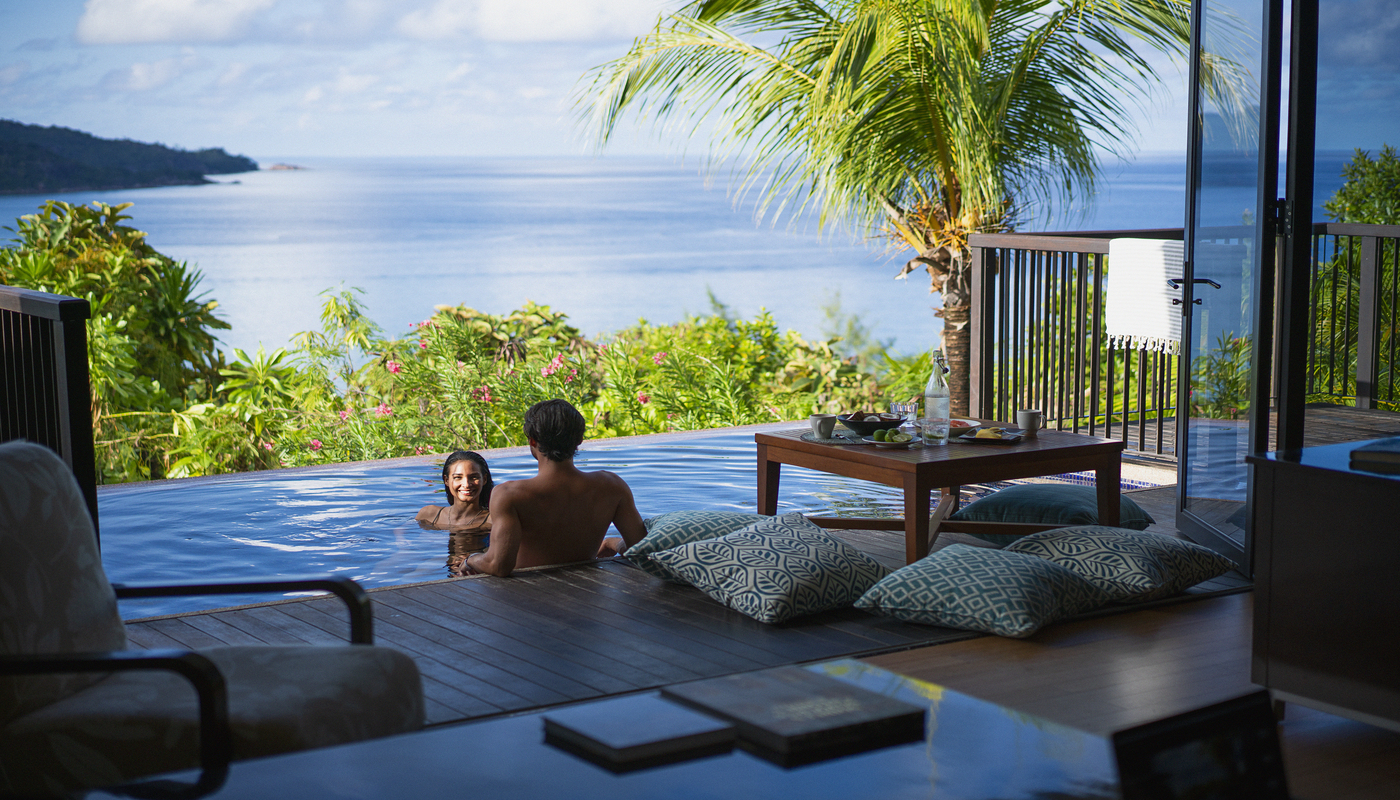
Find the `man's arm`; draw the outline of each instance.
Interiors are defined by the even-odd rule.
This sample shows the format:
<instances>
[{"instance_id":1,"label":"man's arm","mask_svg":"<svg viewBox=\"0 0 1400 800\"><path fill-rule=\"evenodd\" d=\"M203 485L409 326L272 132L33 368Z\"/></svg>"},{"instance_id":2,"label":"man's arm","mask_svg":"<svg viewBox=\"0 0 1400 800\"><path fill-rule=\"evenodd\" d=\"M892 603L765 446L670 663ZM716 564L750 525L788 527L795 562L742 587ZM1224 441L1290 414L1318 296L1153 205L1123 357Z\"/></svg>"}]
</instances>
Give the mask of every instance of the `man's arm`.
<instances>
[{"instance_id":1,"label":"man's arm","mask_svg":"<svg viewBox=\"0 0 1400 800\"><path fill-rule=\"evenodd\" d=\"M620 548L606 538L597 554L600 558L623 554L630 547L646 536L647 531L635 504L630 488L623 479L614 475L615 483L619 490L619 496L612 523L622 535L623 543Z\"/></svg>"},{"instance_id":2,"label":"man's arm","mask_svg":"<svg viewBox=\"0 0 1400 800\"><path fill-rule=\"evenodd\" d=\"M515 499L509 483L503 483L494 489L490 508L492 524L488 549L484 552L470 554L464 563L470 572L479 572L501 577L508 577L514 570L521 539L521 525L514 505Z\"/></svg>"}]
</instances>

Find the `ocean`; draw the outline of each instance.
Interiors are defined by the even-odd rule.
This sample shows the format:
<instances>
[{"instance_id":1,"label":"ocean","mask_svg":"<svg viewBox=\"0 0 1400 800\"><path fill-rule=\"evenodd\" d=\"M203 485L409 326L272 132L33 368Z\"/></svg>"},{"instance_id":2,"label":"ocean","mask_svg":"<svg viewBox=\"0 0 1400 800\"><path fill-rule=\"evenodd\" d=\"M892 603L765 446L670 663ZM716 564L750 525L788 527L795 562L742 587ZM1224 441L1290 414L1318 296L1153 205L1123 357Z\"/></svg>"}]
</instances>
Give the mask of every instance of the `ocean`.
<instances>
[{"instance_id":1,"label":"ocean","mask_svg":"<svg viewBox=\"0 0 1400 800\"><path fill-rule=\"evenodd\" d=\"M320 292L346 287L362 288L369 315L391 335L401 335L440 305L465 304L490 313L505 313L530 300L553 307L590 336L613 331L644 319L662 324L711 310L710 294L746 319L767 308L780 326L815 338L829 329L829 309L836 303L897 352L917 352L937 345L939 326L923 272L899 282L892 279L908 255L888 251L884 242L862 240L841 229L820 233L810 215L755 222L752 199L733 201L725 173L708 182L694 167L663 158L286 158L259 158L263 166L286 161L306 168L216 176L217 184L53 195L68 202L132 202L131 221L158 250L203 271L202 290L233 328L219 336L225 348L276 348L319 324ZM1106 169L1101 191L1086 207L1054 220L1027 223L1021 229L1091 230L1180 227L1183 219L1184 158L1174 155L1148 155ZM34 212L48 196L2 196L0 218L8 226L18 215Z\"/></svg>"}]
</instances>

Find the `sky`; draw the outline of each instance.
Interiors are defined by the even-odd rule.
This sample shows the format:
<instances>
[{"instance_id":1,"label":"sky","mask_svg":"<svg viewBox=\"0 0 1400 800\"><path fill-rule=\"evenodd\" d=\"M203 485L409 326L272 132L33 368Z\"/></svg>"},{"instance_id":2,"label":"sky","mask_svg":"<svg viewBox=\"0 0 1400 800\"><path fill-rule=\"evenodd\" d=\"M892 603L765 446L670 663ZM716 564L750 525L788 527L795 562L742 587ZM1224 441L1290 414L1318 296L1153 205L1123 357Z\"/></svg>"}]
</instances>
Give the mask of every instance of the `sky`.
<instances>
[{"instance_id":1,"label":"sky","mask_svg":"<svg viewBox=\"0 0 1400 800\"><path fill-rule=\"evenodd\" d=\"M128 138L188 148L218 146L262 160L279 156L561 156L594 152L573 118L571 97L586 70L624 53L631 39L651 29L660 13L678 5L678 0L0 0L0 117L32 124L62 125L110 138ZM1185 152L1185 73L1179 66L1161 63L1167 86L1138 118L1144 152ZM657 137L649 127L625 127L606 152L629 155L679 153L686 143Z\"/></svg>"}]
</instances>

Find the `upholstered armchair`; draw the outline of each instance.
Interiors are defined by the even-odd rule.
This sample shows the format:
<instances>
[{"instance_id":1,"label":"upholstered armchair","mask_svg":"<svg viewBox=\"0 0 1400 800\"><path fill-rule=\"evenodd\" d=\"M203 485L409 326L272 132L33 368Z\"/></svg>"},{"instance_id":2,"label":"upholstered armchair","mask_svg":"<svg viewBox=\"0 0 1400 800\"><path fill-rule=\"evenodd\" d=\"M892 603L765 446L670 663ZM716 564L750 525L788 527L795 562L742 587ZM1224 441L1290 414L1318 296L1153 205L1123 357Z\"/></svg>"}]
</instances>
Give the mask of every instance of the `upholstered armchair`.
<instances>
[{"instance_id":1,"label":"upholstered armchair","mask_svg":"<svg viewBox=\"0 0 1400 800\"><path fill-rule=\"evenodd\" d=\"M201 785L220 781L229 761L415 731L424 722L421 680L414 661L397 651L373 646L368 596L349 580L277 581L185 587L114 587L105 576L90 518L71 472L54 453L36 444L12 442L0 445L0 794L43 794L128 783L143 776L203 766ZM352 615L351 644L344 646L231 646L198 650L128 650L125 629L117 611L117 598L212 592L282 591L313 588L333 591L348 601Z\"/></svg>"}]
</instances>

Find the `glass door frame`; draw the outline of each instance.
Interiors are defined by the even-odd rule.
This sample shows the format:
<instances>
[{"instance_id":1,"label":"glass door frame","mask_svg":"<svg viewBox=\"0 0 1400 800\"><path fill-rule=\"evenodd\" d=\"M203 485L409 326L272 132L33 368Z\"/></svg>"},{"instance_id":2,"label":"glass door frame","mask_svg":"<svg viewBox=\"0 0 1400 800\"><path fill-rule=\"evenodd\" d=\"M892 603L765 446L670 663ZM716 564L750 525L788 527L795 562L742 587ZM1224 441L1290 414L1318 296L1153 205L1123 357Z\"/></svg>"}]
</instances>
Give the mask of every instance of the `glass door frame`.
<instances>
[{"instance_id":1,"label":"glass door frame","mask_svg":"<svg viewBox=\"0 0 1400 800\"><path fill-rule=\"evenodd\" d=\"M1247 445L1251 452L1267 452L1270 415L1274 327L1273 305L1276 263L1275 238L1279 232L1277 190L1283 0L1260 0L1263 14L1260 48L1260 95L1258 153L1259 162L1255 228L1258 268L1253 271L1253 341ZM1185 229L1183 233L1185 257L1182 292L1182 356L1179 360L1177 435L1178 473L1175 523L1182 535L1232 558L1246 575L1253 575L1253 514L1246 514L1243 547L1187 508L1191 366L1188 355L1193 333L1195 239L1199 224L1197 201L1204 140L1201 87L1202 28L1209 0L1196 0L1192 4ZM1254 508L1253 467L1247 470L1246 509ZM1293 163L1290 159L1290 190ZM1291 116L1297 108L1290 104Z\"/></svg>"}]
</instances>

